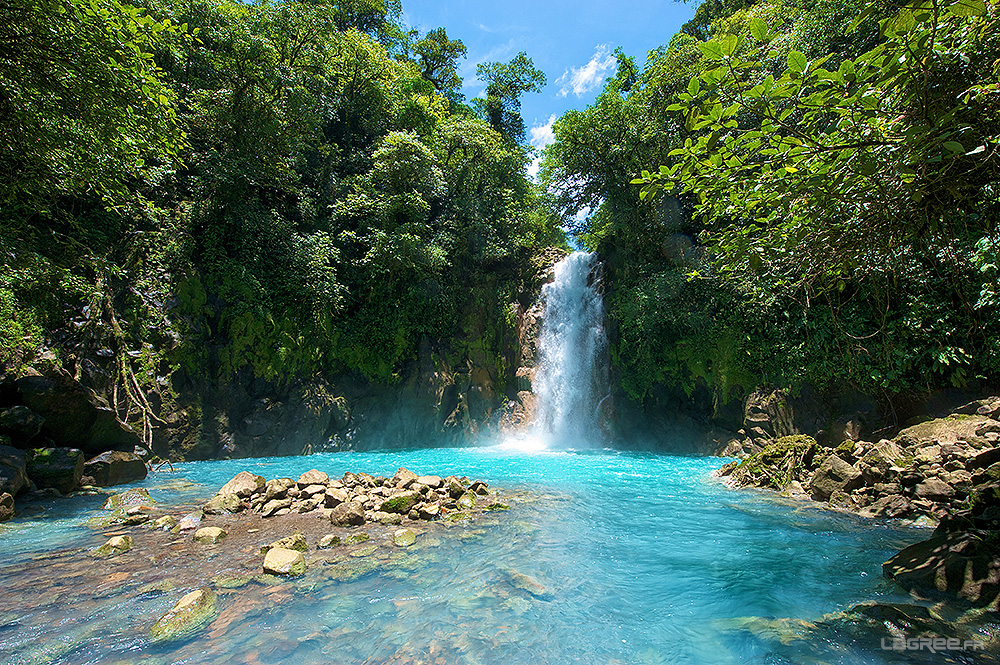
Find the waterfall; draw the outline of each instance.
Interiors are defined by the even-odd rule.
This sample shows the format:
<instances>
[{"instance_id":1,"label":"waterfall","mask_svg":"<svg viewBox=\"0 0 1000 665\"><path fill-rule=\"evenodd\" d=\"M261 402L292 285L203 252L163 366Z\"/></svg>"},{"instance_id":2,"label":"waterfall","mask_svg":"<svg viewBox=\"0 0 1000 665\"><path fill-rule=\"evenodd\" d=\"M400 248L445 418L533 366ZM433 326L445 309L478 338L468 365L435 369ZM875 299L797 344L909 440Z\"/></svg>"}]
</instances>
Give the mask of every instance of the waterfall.
<instances>
[{"instance_id":1,"label":"waterfall","mask_svg":"<svg viewBox=\"0 0 1000 665\"><path fill-rule=\"evenodd\" d=\"M543 317L538 346L538 360L533 389L538 398L535 426L535 434L543 443L577 447L597 444L601 438L597 412L599 403L604 397L602 374L607 347L603 322L604 314L602 297L598 290L600 264L593 253L575 252L556 265L554 281L544 286L542 291Z\"/></svg>"}]
</instances>

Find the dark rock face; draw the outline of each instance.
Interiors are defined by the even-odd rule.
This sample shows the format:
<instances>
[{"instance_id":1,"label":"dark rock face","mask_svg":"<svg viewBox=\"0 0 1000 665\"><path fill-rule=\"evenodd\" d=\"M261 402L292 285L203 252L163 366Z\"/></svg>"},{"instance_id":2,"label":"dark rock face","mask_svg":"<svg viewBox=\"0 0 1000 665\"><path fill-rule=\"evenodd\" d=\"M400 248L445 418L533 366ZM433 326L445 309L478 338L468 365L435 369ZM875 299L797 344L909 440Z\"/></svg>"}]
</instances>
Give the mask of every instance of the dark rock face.
<instances>
[{"instance_id":1,"label":"dark rock face","mask_svg":"<svg viewBox=\"0 0 1000 665\"><path fill-rule=\"evenodd\" d=\"M12 519L15 515L14 499L12 495L8 493L2 493L0 496L0 522L4 522Z\"/></svg>"},{"instance_id":2,"label":"dark rock face","mask_svg":"<svg viewBox=\"0 0 1000 665\"><path fill-rule=\"evenodd\" d=\"M66 446L79 449L88 454L96 454L113 449L131 451L142 444L140 438L118 421L113 411L92 392L77 382L65 377L26 376L17 380L16 384L24 404L33 412L44 418L43 433L47 433L57 442Z\"/></svg>"},{"instance_id":3,"label":"dark rock face","mask_svg":"<svg viewBox=\"0 0 1000 665\"><path fill-rule=\"evenodd\" d=\"M85 459L83 452L73 448L41 448L28 451L26 456L28 477L40 488L52 488L64 493L71 491L77 487L83 474Z\"/></svg>"},{"instance_id":4,"label":"dark rock face","mask_svg":"<svg viewBox=\"0 0 1000 665\"><path fill-rule=\"evenodd\" d=\"M0 433L9 436L15 444L26 444L39 434L45 421L45 419L24 405L16 405L8 408L0 409Z\"/></svg>"},{"instance_id":5,"label":"dark rock face","mask_svg":"<svg viewBox=\"0 0 1000 665\"><path fill-rule=\"evenodd\" d=\"M822 500L828 499L838 491L847 492L853 490L861 484L861 472L835 454L829 456L814 474L810 487L815 498Z\"/></svg>"},{"instance_id":6,"label":"dark rock face","mask_svg":"<svg viewBox=\"0 0 1000 665\"><path fill-rule=\"evenodd\" d=\"M85 463L81 484L105 487L129 483L144 479L147 474L147 468L143 460L133 453L118 451L109 451L92 458Z\"/></svg>"},{"instance_id":7,"label":"dark rock face","mask_svg":"<svg viewBox=\"0 0 1000 665\"><path fill-rule=\"evenodd\" d=\"M26 472L26 459L23 451L6 445L0 445L0 493L8 493L13 496L17 495L22 489L28 485L28 478Z\"/></svg>"}]
</instances>

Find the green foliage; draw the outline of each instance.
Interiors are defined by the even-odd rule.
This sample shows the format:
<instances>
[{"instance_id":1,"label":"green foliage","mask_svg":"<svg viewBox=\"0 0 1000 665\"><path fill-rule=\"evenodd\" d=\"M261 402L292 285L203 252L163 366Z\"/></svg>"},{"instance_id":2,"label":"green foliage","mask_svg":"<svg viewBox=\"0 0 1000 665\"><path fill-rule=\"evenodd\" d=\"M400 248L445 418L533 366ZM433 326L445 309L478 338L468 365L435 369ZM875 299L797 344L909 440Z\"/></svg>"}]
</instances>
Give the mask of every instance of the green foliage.
<instances>
[{"instance_id":1,"label":"green foliage","mask_svg":"<svg viewBox=\"0 0 1000 665\"><path fill-rule=\"evenodd\" d=\"M540 91L546 85L546 76L542 71L537 69L524 52L520 52L508 63L490 62L477 64L477 77L487 84L485 99L475 101L493 129L515 144L523 143L526 129L520 114L520 98L523 93Z\"/></svg>"}]
</instances>

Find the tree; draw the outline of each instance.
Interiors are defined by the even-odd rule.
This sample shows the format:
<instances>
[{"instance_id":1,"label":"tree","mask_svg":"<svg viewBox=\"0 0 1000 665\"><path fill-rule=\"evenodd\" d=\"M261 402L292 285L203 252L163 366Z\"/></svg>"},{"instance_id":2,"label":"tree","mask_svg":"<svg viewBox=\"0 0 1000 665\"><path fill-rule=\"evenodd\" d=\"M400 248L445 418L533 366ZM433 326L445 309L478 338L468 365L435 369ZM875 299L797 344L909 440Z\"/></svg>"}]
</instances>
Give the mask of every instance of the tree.
<instances>
[{"instance_id":1,"label":"tree","mask_svg":"<svg viewBox=\"0 0 1000 665\"><path fill-rule=\"evenodd\" d=\"M438 28L427 33L424 38L418 41L413 48L414 53L417 57L422 77L433 85L436 90L450 96L457 96L463 82L457 73L457 59L466 57L467 49L461 40L450 40L444 28Z\"/></svg>"},{"instance_id":2,"label":"tree","mask_svg":"<svg viewBox=\"0 0 1000 665\"><path fill-rule=\"evenodd\" d=\"M520 98L523 93L540 91L546 83L546 75L536 68L525 52L520 52L508 63L491 62L478 64L477 69L477 78L487 83L485 99L476 101L481 111L494 129L516 144L523 143L525 136L525 126L520 114Z\"/></svg>"}]
</instances>

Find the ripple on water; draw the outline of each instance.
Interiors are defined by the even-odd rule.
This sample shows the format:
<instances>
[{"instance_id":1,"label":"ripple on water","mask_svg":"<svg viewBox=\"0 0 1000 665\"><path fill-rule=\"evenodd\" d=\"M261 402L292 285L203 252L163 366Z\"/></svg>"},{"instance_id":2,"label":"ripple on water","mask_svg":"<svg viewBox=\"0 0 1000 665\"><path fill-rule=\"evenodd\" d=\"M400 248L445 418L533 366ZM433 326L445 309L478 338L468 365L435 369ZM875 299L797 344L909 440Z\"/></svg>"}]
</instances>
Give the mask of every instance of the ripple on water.
<instances>
[{"instance_id":1,"label":"ripple on water","mask_svg":"<svg viewBox=\"0 0 1000 665\"><path fill-rule=\"evenodd\" d=\"M117 662L170 663L457 663L506 665L552 663L674 663L895 662L874 643L803 645L795 639L805 624L868 599L893 598L891 586L881 579L880 563L899 548L924 537L927 531L889 527L788 502L763 493L731 491L709 477L719 460L605 452L527 452L499 447L317 455L311 457L189 463L141 482L161 505L200 504L241 469L269 477L293 477L317 467L335 476L352 469L389 476L401 465L418 472L475 476L514 494L511 510L429 530L405 551L382 542L362 543L352 554L309 551L310 571L298 580L240 576L243 564L259 565L254 553L227 553L224 544L196 575L178 576L168 557L134 573L112 570L95 580L94 564L72 553L98 544L102 536L82 526L104 497L82 497L42 507L43 516L15 521L3 530L7 555L0 618L0 662L85 664ZM151 624L185 593L215 578L220 611L213 623L187 642L153 646L146 635ZM55 550L58 556L32 559Z\"/></svg>"}]
</instances>

